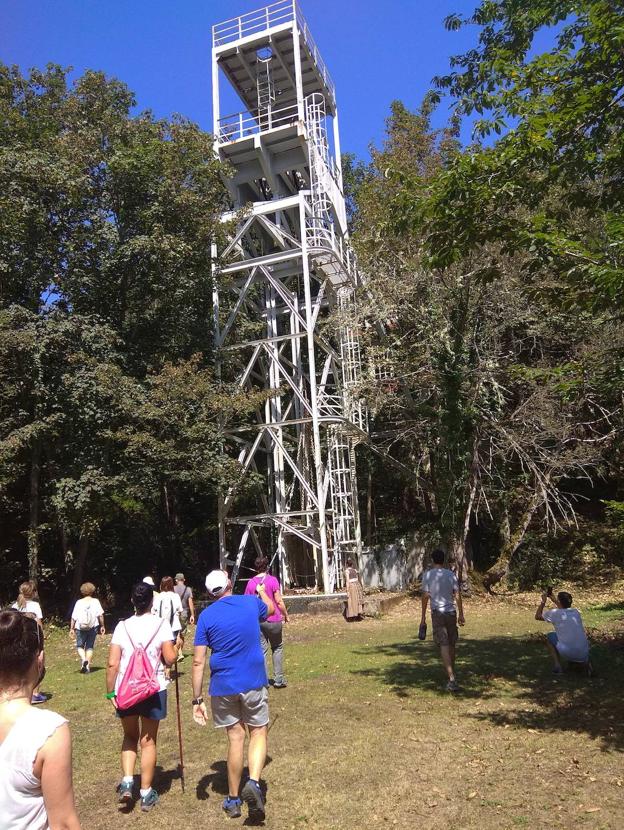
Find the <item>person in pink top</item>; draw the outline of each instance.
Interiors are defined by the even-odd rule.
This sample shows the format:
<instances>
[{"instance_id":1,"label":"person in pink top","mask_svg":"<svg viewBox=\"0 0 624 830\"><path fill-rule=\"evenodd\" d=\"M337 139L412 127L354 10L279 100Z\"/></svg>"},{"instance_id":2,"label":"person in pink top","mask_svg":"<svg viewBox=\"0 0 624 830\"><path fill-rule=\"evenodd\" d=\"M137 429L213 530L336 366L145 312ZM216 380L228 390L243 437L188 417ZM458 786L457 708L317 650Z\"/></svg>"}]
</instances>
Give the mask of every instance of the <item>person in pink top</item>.
<instances>
[{"instance_id":1,"label":"person in pink top","mask_svg":"<svg viewBox=\"0 0 624 830\"><path fill-rule=\"evenodd\" d=\"M246 595L256 595L258 585L263 585L267 595L274 605L274 613L267 617L266 621L260 623L261 635L261 641L266 663L268 664L269 650L272 656L274 679L273 688L285 688L288 684L283 672L283 649L282 624L289 621L288 613L281 594L281 589L279 581L267 572L268 560L265 556L259 556L253 564L257 574L248 583L245 590Z\"/></svg>"}]
</instances>

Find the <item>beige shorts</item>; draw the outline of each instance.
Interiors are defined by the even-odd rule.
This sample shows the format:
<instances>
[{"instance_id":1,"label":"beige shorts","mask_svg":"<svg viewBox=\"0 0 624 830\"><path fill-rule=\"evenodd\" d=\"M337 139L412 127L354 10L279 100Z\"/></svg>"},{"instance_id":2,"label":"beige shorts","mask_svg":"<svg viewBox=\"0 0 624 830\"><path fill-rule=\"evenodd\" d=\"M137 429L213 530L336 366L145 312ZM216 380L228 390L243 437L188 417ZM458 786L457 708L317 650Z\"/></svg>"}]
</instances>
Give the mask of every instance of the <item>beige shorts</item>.
<instances>
[{"instance_id":1,"label":"beige shorts","mask_svg":"<svg viewBox=\"0 0 624 830\"><path fill-rule=\"evenodd\" d=\"M431 614L432 619L433 639L440 646L451 646L455 645L458 639L457 616L455 612L444 612L436 611L432 609Z\"/></svg>"},{"instance_id":2,"label":"beige shorts","mask_svg":"<svg viewBox=\"0 0 624 830\"><path fill-rule=\"evenodd\" d=\"M219 696L211 696L211 710L215 727L220 728L232 726L238 722L255 727L266 726L269 722L268 689L265 687L233 695Z\"/></svg>"}]
</instances>

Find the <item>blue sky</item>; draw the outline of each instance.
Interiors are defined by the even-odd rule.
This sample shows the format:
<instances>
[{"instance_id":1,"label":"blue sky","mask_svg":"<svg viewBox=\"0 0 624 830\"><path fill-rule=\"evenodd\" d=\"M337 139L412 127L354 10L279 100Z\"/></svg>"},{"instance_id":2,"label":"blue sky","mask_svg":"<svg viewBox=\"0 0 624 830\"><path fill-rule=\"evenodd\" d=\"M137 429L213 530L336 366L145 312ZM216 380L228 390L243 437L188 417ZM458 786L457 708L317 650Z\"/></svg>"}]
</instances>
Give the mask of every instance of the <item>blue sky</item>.
<instances>
[{"instance_id":1,"label":"blue sky","mask_svg":"<svg viewBox=\"0 0 624 830\"><path fill-rule=\"evenodd\" d=\"M51 62L73 67L78 74L88 68L101 70L124 81L136 94L139 109L151 109L159 117L178 112L199 123L206 131L211 129L211 76L210 69L211 25L267 4L253 0L47 0L0 0L0 61L17 64L24 70ZM300 0L303 12L336 85L343 149L365 157L370 142L380 142L390 102L397 98L413 109L418 106L434 75L445 72L450 55L463 51L474 43L476 31L445 32L441 21L451 12L470 13L477 0Z\"/></svg>"}]
</instances>

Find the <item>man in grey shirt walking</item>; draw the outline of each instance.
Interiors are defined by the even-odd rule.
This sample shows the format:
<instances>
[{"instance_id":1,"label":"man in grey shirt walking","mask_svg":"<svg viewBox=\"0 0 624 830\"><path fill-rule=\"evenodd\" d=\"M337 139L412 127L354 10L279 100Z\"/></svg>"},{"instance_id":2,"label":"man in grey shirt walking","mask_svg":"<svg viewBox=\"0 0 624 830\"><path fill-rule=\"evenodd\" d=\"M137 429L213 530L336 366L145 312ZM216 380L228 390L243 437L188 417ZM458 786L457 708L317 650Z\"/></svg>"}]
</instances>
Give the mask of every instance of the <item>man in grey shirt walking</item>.
<instances>
[{"instance_id":1,"label":"man in grey shirt walking","mask_svg":"<svg viewBox=\"0 0 624 830\"><path fill-rule=\"evenodd\" d=\"M425 624L427 605L431 602L431 615L434 640L440 648L441 657L448 676L448 681L446 687L448 691L455 692L459 690L454 670L456 645L458 637L458 625L463 626L465 622L461 595L457 577L452 571L444 567L445 553L437 548L432 555L433 567L423 575L421 592L422 606L422 614L421 625ZM457 604L457 614L455 604Z\"/></svg>"}]
</instances>

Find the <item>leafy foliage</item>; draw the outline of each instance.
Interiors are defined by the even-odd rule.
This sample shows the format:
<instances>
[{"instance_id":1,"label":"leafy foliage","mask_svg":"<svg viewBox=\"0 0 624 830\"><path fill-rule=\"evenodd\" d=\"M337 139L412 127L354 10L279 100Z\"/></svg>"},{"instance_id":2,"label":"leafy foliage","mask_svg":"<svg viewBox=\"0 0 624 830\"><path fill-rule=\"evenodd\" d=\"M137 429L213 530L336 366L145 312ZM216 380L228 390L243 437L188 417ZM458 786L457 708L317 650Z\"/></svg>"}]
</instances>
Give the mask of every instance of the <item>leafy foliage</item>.
<instances>
[{"instance_id":1,"label":"leafy foliage","mask_svg":"<svg viewBox=\"0 0 624 830\"><path fill-rule=\"evenodd\" d=\"M172 570L187 561L212 560L210 545L217 493L240 480L240 470L224 451L226 425L257 403L214 377L208 367L212 362L212 301L211 246L224 232L219 216L227 204L222 168L212 152L212 138L184 119L156 120L149 112L133 117L134 95L120 82L89 71L69 87L65 71L54 65L23 78L17 69L0 65L0 517L6 529L7 576L13 583L19 571L45 580L58 584L66 577L78 584L85 574L100 575L113 590L119 573L124 584L159 562Z\"/></svg>"}]
</instances>

